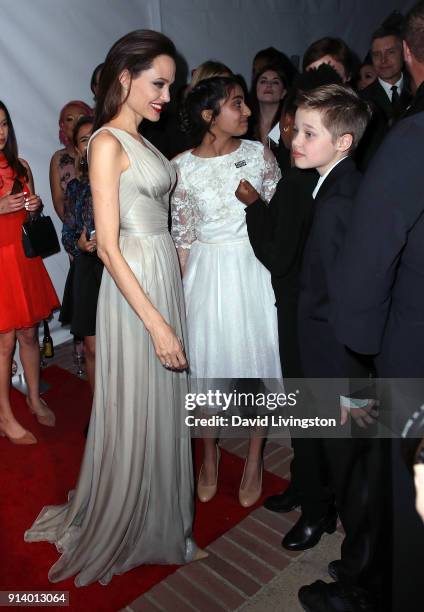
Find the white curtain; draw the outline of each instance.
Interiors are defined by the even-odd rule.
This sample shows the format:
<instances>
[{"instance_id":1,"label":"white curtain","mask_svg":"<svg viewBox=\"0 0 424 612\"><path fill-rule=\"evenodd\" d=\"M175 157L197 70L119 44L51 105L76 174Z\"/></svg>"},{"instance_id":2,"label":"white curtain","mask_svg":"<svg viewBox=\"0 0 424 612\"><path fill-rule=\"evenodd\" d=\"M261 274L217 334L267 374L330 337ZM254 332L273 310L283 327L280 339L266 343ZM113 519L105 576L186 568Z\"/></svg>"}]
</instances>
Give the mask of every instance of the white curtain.
<instances>
[{"instance_id":1,"label":"white curtain","mask_svg":"<svg viewBox=\"0 0 424 612\"><path fill-rule=\"evenodd\" d=\"M252 59L258 50L273 46L283 51L289 56L299 56L301 60L304 51L310 43L324 36L334 36L342 38L362 59L368 50L372 33L389 14L395 9L404 13L415 4L417 0L210 0L159 0L163 32L174 39L192 69L207 59L216 59L225 63L235 72L243 74L249 84Z\"/></svg>"}]
</instances>

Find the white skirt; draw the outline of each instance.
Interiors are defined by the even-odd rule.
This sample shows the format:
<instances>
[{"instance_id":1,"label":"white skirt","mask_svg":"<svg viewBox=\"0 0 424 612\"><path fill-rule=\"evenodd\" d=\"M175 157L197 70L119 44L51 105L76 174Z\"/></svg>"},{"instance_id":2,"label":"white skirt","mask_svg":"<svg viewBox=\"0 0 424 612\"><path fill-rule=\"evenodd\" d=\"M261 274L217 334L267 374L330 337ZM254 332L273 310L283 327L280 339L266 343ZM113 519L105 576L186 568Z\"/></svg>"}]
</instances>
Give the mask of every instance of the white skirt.
<instances>
[{"instance_id":1,"label":"white skirt","mask_svg":"<svg viewBox=\"0 0 424 612\"><path fill-rule=\"evenodd\" d=\"M243 238L232 242L208 243L197 241L192 245L183 280L188 330L188 352L191 377L201 379L259 378L266 379L282 378L278 344L278 328L274 294L269 271L256 258L248 239Z\"/></svg>"}]
</instances>

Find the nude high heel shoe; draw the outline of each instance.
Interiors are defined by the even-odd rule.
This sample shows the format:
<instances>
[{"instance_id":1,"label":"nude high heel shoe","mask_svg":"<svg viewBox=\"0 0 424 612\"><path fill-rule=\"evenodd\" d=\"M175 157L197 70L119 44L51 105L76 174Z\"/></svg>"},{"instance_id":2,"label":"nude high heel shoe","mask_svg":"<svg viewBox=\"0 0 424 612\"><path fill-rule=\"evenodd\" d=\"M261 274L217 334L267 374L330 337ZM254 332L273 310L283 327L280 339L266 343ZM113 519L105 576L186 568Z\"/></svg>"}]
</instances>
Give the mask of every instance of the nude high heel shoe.
<instances>
[{"instance_id":1,"label":"nude high heel shoe","mask_svg":"<svg viewBox=\"0 0 424 612\"><path fill-rule=\"evenodd\" d=\"M193 559L193 562L200 561L209 557L209 553L203 549L199 548L198 548L195 555Z\"/></svg>"},{"instance_id":2,"label":"nude high heel shoe","mask_svg":"<svg viewBox=\"0 0 424 612\"><path fill-rule=\"evenodd\" d=\"M40 401L46 409L46 414L39 414L33 410L32 405L28 397L26 397L26 402L31 412L36 418L39 423L45 426L51 427L55 427L56 418L54 412L50 409L48 407L45 401L40 397Z\"/></svg>"},{"instance_id":3,"label":"nude high heel shoe","mask_svg":"<svg viewBox=\"0 0 424 612\"><path fill-rule=\"evenodd\" d=\"M205 485L201 483L201 478L203 470L203 463L202 465L199 474L197 489L198 499L204 503L205 503L211 500L215 495L217 491L218 475L218 471L220 459L220 450L217 444L216 471L216 479L214 485Z\"/></svg>"},{"instance_id":4,"label":"nude high heel shoe","mask_svg":"<svg viewBox=\"0 0 424 612\"><path fill-rule=\"evenodd\" d=\"M37 443L37 440L34 435L30 432L26 430L22 436L18 437L12 437L7 434L4 430L0 430L0 436L5 437L12 443L16 445L32 445Z\"/></svg>"},{"instance_id":5,"label":"nude high heel shoe","mask_svg":"<svg viewBox=\"0 0 424 612\"><path fill-rule=\"evenodd\" d=\"M246 458L242 478L240 483L239 494L239 501L242 506L246 508L253 506L257 502L261 496L262 492L263 461L261 461L261 465L259 486L253 490L242 488L242 484L244 479L246 468L247 462Z\"/></svg>"}]
</instances>

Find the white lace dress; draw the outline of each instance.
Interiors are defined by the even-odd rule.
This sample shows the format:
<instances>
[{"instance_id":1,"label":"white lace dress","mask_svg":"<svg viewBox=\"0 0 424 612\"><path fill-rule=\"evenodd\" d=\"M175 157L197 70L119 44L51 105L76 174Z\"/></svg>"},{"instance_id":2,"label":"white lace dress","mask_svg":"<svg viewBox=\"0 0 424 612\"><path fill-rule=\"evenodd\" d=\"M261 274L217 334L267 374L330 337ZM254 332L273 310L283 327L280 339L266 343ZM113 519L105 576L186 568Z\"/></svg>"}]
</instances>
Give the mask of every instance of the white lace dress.
<instances>
[{"instance_id":1,"label":"white lace dress","mask_svg":"<svg viewBox=\"0 0 424 612\"><path fill-rule=\"evenodd\" d=\"M247 179L267 202L271 199L281 175L278 165L272 153L260 143L242 140L238 149L232 153L212 158L200 158L188 150L173 160L179 178L171 201L172 221L172 234L180 259L185 268L183 280L188 330L188 355L192 379L237 378L252 378L273 379L281 377L275 300L269 272L256 258L248 238L245 215L245 206L236 198L235 193L241 179Z\"/></svg>"}]
</instances>

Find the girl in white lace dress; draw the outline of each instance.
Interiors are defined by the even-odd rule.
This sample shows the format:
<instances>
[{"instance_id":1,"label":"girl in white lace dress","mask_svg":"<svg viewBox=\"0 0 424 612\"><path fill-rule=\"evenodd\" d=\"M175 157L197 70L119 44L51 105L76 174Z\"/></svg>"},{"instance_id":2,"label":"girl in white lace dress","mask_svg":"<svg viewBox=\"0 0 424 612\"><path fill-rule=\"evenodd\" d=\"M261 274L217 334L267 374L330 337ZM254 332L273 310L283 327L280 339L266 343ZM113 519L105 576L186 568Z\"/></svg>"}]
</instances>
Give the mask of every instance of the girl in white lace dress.
<instances>
[{"instance_id":1,"label":"girl in white lace dress","mask_svg":"<svg viewBox=\"0 0 424 612\"><path fill-rule=\"evenodd\" d=\"M178 173L178 182L172 198L172 233L179 255L183 278L188 330L188 344L190 372L194 383L199 379L273 379L281 377L276 312L269 271L256 259L248 238L244 207L234 195L241 179L247 179L267 202L271 199L281 175L273 154L260 143L239 139L246 133L250 111L245 103L242 89L235 77L215 77L199 83L186 98L186 112L191 131L197 133L199 146L176 157L173 162ZM240 503L246 507L255 504L261 493L263 437L252 436L239 494ZM214 438L205 438L204 443L204 459L198 483L198 496L203 501L209 501L216 494L219 451Z\"/></svg>"}]
</instances>

